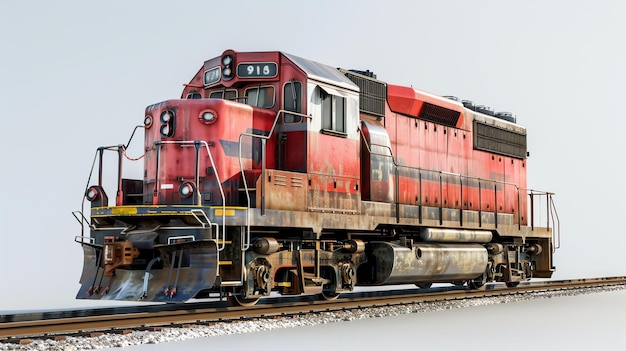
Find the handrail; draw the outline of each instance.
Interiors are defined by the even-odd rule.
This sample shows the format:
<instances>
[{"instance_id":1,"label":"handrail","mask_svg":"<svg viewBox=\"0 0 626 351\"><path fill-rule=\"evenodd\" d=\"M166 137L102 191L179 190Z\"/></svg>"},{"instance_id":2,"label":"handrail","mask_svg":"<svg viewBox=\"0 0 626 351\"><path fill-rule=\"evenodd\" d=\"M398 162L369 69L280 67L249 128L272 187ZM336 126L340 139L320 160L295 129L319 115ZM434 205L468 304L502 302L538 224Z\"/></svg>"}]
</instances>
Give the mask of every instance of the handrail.
<instances>
[{"instance_id":1,"label":"handrail","mask_svg":"<svg viewBox=\"0 0 626 351\"><path fill-rule=\"evenodd\" d=\"M278 110L271 128L267 135L250 133L245 132L240 134L239 139L239 148L238 153L240 169L244 187L247 201L246 222L246 240L242 242L241 250L244 251L250 247L250 218L249 211L251 202L248 184L244 172L242 157L242 141L243 137L257 138L262 140L262 156L261 179L265 179L266 163L265 164L266 148L266 143L273 135L282 113L284 119L284 114L296 115L308 119L313 118L310 116L295 112L286 110ZM261 192L261 211L264 215L264 190L262 187Z\"/></svg>"},{"instance_id":2,"label":"handrail","mask_svg":"<svg viewBox=\"0 0 626 351\"><path fill-rule=\"evenodd\" d=\"M553 230L553 242L555 243L554 247L552 251L554 252L556 249L560 248L561 235L560 234L560 219L554 203L553 195L552 192L549 196L550 208L550 213L552 214L553 218L553 222L556 230Z\"/></svg>"},{"instance_id":3,"label":"handrail","mask_svg":"<svg viewBox=\"0 0 626 351\"><path fill-rule=\"evenodd\" d=\"M397 169L401 167L407 169L419 171L420 183L420 209L422 205L421 185L422 177L422 172L428 172L432 174L438 174L440 181L440 189L442 185L442 175L457 177L459 179L462 190L463 179L477 181L479 186L479 198L481 193L481 182L489 182L494 184L494 201L497 201L497 184L505 186L510 186L514 188L517 194L518 200L518 229L521 229L521 192L526 191L531 198L530 207L531 218L534 211L533 197L537 195L546 195L548 198L547 202L549 215L557 218L553 222L557 227L557 234L553 229L553 240L557 240L558 244L555 248L560 247L560 223L552 197L553 193L524 188L519 187L517 184L509 182L497 180L486 179L478 177L443 171L436 171L398 164L396 159L390 146L377 144L371 144L389 150L389 154L385 154L372 151L371 145L367 140L361 127L357 126L365 146L370 154L386 157L390 157L396 169L395 175L396 177L395 182L399 183L399 176ZM482 208L482 200L479 200L479 213ZM395 197L396 205L399 201L397 191ZM534 219L531 219L531 227L534 227ZM549 220L546 228L551 228ZM493 210L497 217L497 208ZM420 224L421 222L421 209L420 211ZM461 214L463 209L461 203ZM497 226L497 219L496 220L496 228ZM460 218L462 222L462 215ZM398 211L396 211L398 217Z\"/></svg>"},{"instance_id":4,"label":"handrail","mask_svg":"<svg viewBox=\"0 0 626 351\"><path fill-rule=\"evenodd\" d=\"M81 225L81 236L84 236L84 223L88 221L84 214L84 208L87 190L90 185L97 159L99 158L100 162L98 163L99 167L98 172L98 186L102 186L102 157L104 151L114 151L118 152L118 157L120 157L118 164L121 168L121 157L132 141L138 128L145 128L145 125L136 125L126 144L107 146L102 146L97 148L92 163L90 171L82 198L80 209L80 211L71 212ZM118 180L118 190L121 186L121 172L120 170ZM77 216L74 212L79 212L82 218L79 220ZM88 225L93 228L90 222Z\"/></svg>"},{"instance_id":5,"label":"handrail","mask_svg":"<svg viewBox=\"0 0 626 351\"><path fill-rule=\"evenodd\" d=\"M222 201L222 232L225 237L225 228L226 204L224 191L219 176L214 160L210 151L208 143L206 141L198 140L193 141L161 141L160 144L171 144L188 145L192 144L197 147L197 145L202 145L206 149L212 168L217 171L214 172L220 193ZM196 186L198 186L199 174L199 162L196 162L195 177L196 182ZM201 207L201 198L200 193L198 190L197 205ZM212 224L209 219L209 225L213 225ZM220 236L219 235L219 229L216 235ZM223 250L224 246L220 249L217 250Z\"/></svg>"},{"instance_id":6,"label":"handrail","mask_svg":"<svg viewBox=\"0 0 626 351\"><path fill-rule=\"evenodd\" d=\"M104 146L97 148L93 159L91 168L83 196L80 211L74 211L72 213L81 226L81 236L84 236L85 224L86 222L91 228L95 228L89 222L84 214L84 210L86 198L86 189L88 189L92 179L97 160L99 159L98 166L98 186L102 186L102 159L104 151L114 151L118 153L120 160L118 160L118 186L117 184L118 191L121 186L122 175L121 174L121 158L124 151L130 143L139 125L134 130L127 144L125 145ZM195 140L193 141L163 141L155 142L155 144L160 150L160 145L169 144L188 145L192 145L196 147L196 156L198 156L199 147L203 147L206 151L213 169L216 169L214 160L207 141ZM226 204L224 191L217 171L215 174L222 201L222 228L221 235L225 236L225 228ZM216 235L216 240L219 241L220 231L218 225L210 222L205 213L203 217L207 219L208 223L204 224L192 210L192 215L201 223L203 227L209 226L213 227L215 225ZM198 157L196 157L195 183L198 187L199 179L199 164ZM198 191L197 198L197 205L201 207L201 195ZM217 249L224 250L224 244L222 247Z\"/></svg>"},{"instance_id":7,"label":"handrail","mask_svg":"<svg viewBox=\"0 0 626 351\"><path fill-rule=\"evenodd\" d=\"M81 244L85 244L85 243L94 245L93 244L95 243L95 238L82 236L75 236L74 241Z\"/></svg>"},{"instance_id":8,"label":"handrail","mask_svg":"<svg viewBox=\"0 0 626 351\"><path fill-rule=\"evenodd\" d=\"M560 246L561 235L560 230L560 220L553 197L554 193L550 192L538 192L534 190L530 190L531 192L530 196L546 196L546 215L547 227L552 229L552 239L553 243L552 252L555 252ZM550 219L552 219L552 225L550 225Z\"/></svg>"},{"instance_id":9,"label":"handrail","mask_svg":"<svg viewBox=\"0 0 626 351\"><path fill-rule=\"evenodd\" d=\"M96 227L91 224L92 223L88 223L89 222L84 215L82 211L72 211L72 214L79 223L81 225L81 229L83 227L85 222L87 222L89 226L92 229ZM81 231L81 237L84 234L82 230ZM78 216L79 214L81 218L79 220L79 216Z\"/></svg>"}]
</instances>

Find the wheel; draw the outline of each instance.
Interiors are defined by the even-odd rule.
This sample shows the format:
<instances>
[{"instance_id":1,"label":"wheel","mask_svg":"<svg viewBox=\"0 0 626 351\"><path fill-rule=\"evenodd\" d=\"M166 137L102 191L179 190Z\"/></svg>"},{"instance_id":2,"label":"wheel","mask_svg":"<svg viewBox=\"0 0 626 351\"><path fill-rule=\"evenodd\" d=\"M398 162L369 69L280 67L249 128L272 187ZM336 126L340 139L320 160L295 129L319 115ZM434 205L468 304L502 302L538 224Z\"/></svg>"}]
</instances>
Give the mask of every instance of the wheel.
<instances>
[{"instance_id":1,"label":"wheel","mask_svg":"<svg viewBox=\"0 0 626 351\"><path fill-rule=\"evenodd\" d=\"M335 300L339 297L339 293L337 293L334 291L327 290L323 290L322 293L316 295L316 297L320 300L326 300L330 301L331 300Z\"/></svg>"},{"instance_id":2,"label":"wheel","mask_svg":"<svg viewBox=\"0 0 626 351\"><path fill-rule=\"evenodd\" d=\"M339 293L336 292L337 286L337 278L336 271L331 268L324 268L322 271L322 278L328 279L329 283L323 285L321 293L315 296L320 300L334 300L339 297ZM350 265L343 265L342 272L348 269ZM343 273L342 277L349 278L347 271Z\"/></svg>"},{"instance_id":3,"label":"wheel","mask_svg":"<svg viewBox=\"0 0 626 351\"><path fill-rule=\"evenodd\" d=\"M236 294L232 294L227 297L227 299L231 305L235 306L239 306L248 307L253 306L258 302L260 298L242 298L240 295Z\"/></svg>"},{"instance_id":4,"label":"wheel","mask_svg":"<svg viewBox=\"0 0 626 351\"><path fill-rule=\"evenodd\" d=\"M421 289L428 289L432 287L432 283L416 283L415 285Z\"/></svg>"},{"instance_id":5,"label":"wheel","mask_svg":"<svg viewBox=\"0 0 626 351\"><path fill-rule=\"evenodd\" d=\"M512 288L516 287L518 286L520 282L517 281L515 282L510 281L512 282L507 282L505 283L507 287Z\"/></svg>"},{"instance_id":6,"label":"wheel","mask_svg":"<svg viewBox=\"0 0 626 351\"><path fill-rule=\"evenodd\" d=\"M467 284L470 289L479 289L485 285L486 284L486 280L481 278L477 278L477 279L467 281Z\"/></svg>"},{"instance_id":7,"label":"wheel","mask_svg":"<svg viewBox=\"0 0 626 351\"><path fill-rule=\"evenodd\" d=\"M485 271L480 277L470 280L467 281L467 284L470 289L478 289L482 287L486 284L487 280L487 272Z\"/></svg>"},{"instance_id":8,"label":"wheel","mask_svg":"<svg viewBox=\"0 0 626 351\"><path fill-rule=\"evenodd\" d=\"M463 287L465 285L465 281L455 281L451 283L456 287Z\"/></svg>"}]
</instances>

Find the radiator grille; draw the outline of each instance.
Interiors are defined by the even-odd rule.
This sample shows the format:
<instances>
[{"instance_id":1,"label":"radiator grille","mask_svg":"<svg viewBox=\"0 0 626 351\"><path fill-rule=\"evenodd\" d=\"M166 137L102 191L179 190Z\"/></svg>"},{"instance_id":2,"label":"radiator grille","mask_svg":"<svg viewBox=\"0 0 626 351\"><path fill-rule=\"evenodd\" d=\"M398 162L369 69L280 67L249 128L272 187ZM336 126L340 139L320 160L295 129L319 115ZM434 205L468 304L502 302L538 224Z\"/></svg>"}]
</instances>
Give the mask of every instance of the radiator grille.
<instances>
[{"instance_id":1,"label":"radiator grille","mask_svg":"<svg viewBox=\"0 0 626 351\"><path fill-rule=\"evenodd\" d=\"M353 82L359 86L360 90L359 100L360 112L382 117L384 117L386 100L386 83L347 71L343 73Z\"/></svg>"},{"instance_id":2,"label":"radiator grille","mask_svg":"<svg viewBox=\"0 0 626 351\"><path fill-rule=\"evenodd\" d=\"M477 149L522 159L526 158L527 152L527 141L526 134L519 133L483 123L474 120L474 148Z\"/></svg>"},{"instance_id":3,"label":"radiator grille","mask_svg":"<svg viewBox=\"0 0 626 351\"><path fill-rule=\"evenodd\" d=\"M419 115L419 118L428 121L444 125L451 127L456 127L458 121L460 116L460 112L452 110L425 102Z\"/></svg>"}]
</instances>

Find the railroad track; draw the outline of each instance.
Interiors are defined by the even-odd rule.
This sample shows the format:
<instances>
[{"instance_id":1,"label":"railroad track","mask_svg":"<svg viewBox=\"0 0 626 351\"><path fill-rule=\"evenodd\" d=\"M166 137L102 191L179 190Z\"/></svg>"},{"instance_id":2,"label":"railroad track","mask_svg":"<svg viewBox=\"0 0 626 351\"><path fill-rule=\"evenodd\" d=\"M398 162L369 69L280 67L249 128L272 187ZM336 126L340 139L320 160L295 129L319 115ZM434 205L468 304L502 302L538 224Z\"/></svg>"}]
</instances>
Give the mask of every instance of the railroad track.
<instances>
[{"instance_id":1,"label":"railroad track","mask_svg":"<svg viewBox=\"0 0 626 351\"><path fill-rule=\"evenodd\" d=\"M157 330L163 327L174 327L195 324L209 325L218 322L263 318L269 318L375 307L489 297L516 294L528 294L564 290L626 285L626 277L607 277L601 278L542 281L521 283L517 288L508 288L503 284L493 284L479 290L471 290L461 287L444 287L428 289L411 289L376 291L366 291L340 295L340 299L329 301L318 301L310 297L287 298L281 297L263 299L261 304L251 307L229 307L225 301L202 302L182 304L156 305L40 312L6 315L0 315L0 342L18 342L34 338L62 338L68 335L80 335L95 336L104 333L126 333L135 330Z\"/></svg>"}]
</instances>

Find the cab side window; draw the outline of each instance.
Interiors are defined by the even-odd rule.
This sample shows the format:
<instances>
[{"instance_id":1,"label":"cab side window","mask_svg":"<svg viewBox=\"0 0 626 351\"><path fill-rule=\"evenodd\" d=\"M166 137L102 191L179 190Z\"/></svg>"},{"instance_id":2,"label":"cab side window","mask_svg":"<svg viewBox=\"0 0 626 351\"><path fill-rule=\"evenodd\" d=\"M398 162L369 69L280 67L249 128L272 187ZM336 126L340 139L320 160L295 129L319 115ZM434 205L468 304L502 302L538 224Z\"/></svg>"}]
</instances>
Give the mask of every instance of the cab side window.
<instances>
[{"instance_id":1,"label":"cab side window","mask_svg":"<svg viewBox=\"0 0 626 351\"><path fill-rule=\"evenodd\" d=\"M319 88L320 93L322 117L322 129L324 130L336 132L345 133L346 129L345 125L346 121L345 105L345 98L340 96L330 94L322 88Z\"/></svg>"},{"instance_id":2,"label":"cab side window","mask_svg":"<svg viewBox=\"0 0 626 351\"><path fill-rule=\"evenodd\" d=\"M302 82L292 81L284 84L283 95L283 105L285 110L298 113L302 113ZM302 121L302 117L297 115L289 114L284 114L284 123L299 123Z\"/></svg>"}]
</instances>

